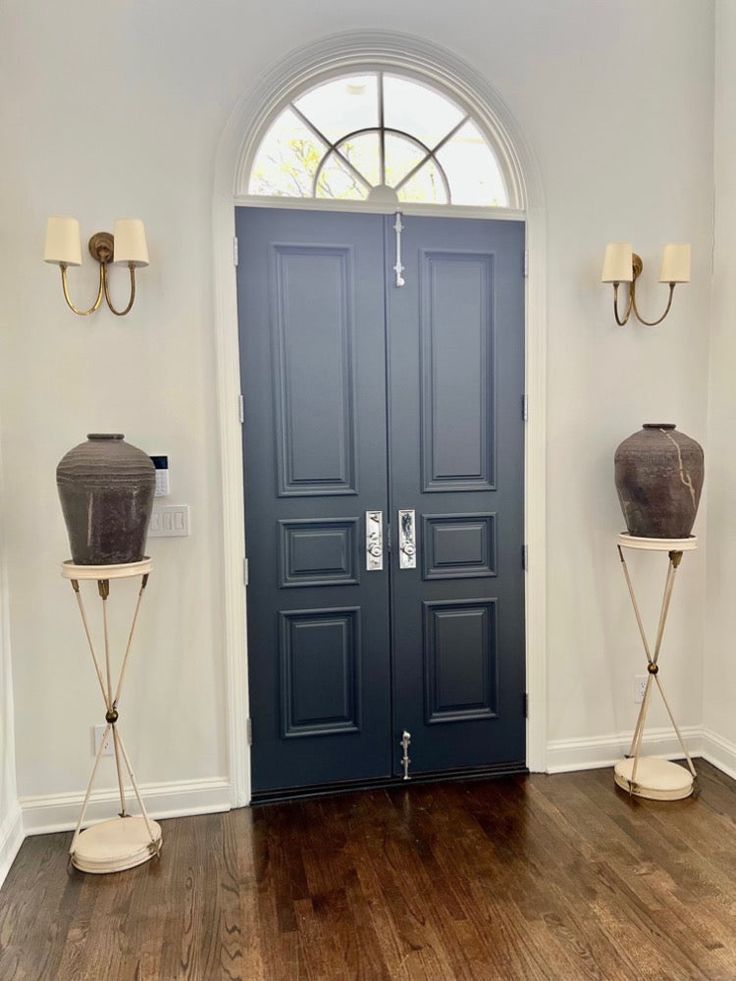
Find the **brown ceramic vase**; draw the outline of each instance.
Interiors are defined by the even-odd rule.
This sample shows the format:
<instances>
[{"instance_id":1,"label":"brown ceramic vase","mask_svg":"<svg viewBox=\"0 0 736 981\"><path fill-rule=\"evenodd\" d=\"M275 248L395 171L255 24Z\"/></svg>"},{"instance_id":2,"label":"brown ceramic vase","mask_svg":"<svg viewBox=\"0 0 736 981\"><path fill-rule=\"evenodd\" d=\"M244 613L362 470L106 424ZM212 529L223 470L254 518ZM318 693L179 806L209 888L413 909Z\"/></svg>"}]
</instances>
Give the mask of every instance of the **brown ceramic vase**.
<instances>
[{"instance_id":1,"label":"brown ceramic vase","mask_svg":"<svg viewBox=\"0 0 736 981\"><path fill-rule=\"evenodd\" d=\"M155 468L147 453L125 442L122 434L90 434L85 442L75 447L64 456L57 467L57 485L68 533L73 561L80 565L104 565L138 562L144 557L146 538L153 505L155 485Z\"/></svg>"},{"instance_id":2,"label":"brown ceramic vase","mask_svg":"<svg viewBox=\"0 0 736 981\"><path fill-rule=\"evenodd\" d=\"M675 424L646 423L641 430L622 442L615 452L615 478L618 494L628 531L634 537L684 539L690 535L698 509L704 478L704 456L702 448L696 441L676 430Z\"/></svg>"}]
</instances>

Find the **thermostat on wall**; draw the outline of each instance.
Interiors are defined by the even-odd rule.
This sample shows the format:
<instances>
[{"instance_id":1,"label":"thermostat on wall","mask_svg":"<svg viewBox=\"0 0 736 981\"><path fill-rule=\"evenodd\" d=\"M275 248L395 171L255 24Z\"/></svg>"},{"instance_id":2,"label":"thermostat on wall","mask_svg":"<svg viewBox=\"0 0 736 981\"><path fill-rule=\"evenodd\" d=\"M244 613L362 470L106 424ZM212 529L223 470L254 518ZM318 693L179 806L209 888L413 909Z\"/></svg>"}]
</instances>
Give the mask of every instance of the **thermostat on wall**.
<instances>
[{"instance_id":1,"label":"thermostat on wall","mask_svg":"<svg viewBox=\"0 0 736 981\"><path fill-rule=\"evenodd\" d=\"M169 461L167 455L156 455L150 456L155 468L155 497L168 496L170 493L169 468Z\"/></svg>"}]
</instances>

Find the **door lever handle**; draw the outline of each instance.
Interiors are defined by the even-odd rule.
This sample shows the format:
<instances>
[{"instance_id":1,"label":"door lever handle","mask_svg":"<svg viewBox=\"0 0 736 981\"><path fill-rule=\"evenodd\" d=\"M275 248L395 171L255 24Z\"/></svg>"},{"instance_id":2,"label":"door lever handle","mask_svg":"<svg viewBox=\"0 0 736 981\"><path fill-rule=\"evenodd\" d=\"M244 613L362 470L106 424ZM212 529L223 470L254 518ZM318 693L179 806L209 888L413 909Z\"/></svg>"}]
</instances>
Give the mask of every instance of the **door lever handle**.
<instances>
[{"instance_id":1,"label":"door lever handle","mask_svg":"<svg viewBox=\"0 0 736 981\"><path fill-rule=\"evenodd\" d=\"M411 569L416 568L416 527L415 510L411 509L398 510L399 540L399 569Z\"/></svg>"},{"instance_id":2,"label":"door lever handle","mask_svg":"<svg viewBox=\"0 0 736 981\"><path fill-rule=\"evenodd\" d=\"M383 567L383 511L370 510L365 512L366 567L367 571L381 571Z\"/></svg>"}]
</instances>

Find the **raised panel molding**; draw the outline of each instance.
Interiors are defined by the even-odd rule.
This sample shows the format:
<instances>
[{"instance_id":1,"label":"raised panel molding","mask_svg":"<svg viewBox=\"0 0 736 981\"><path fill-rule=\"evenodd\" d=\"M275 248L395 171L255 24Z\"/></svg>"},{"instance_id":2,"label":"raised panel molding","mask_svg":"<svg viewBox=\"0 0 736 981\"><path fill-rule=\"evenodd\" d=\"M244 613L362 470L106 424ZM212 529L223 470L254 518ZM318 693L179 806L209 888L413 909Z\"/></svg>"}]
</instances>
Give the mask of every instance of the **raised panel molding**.
<instances>
[{"instance_id":1,"label":"raised panel molding","mask_svg":"<svg viewBox=\"0 0 736 981\"><path fill-rule=\"evenodd\" d=\"M285 611L279 612L279 640L281 675L282 737L287 738L343 733L360 730L360 678L361 644L360 611L358 607Z\"/></svg>"},{"instance_id":2,"label":"raised panel molding","mask_svg":"<svg viewBox=\"0 0 736 981\"><path fill-rule=\"evenodd\" d=\"M276 458L279 496L330 496L356 493L356 454L353 368L352 363L353 329L353 256L351 247L275 244L273 248L275 298L273 352L276 395Z\"/></svg>"},{"instance_id":3,"label":"raised panel molding","mask_svg":"<svg viewBox=\"0 0 736 981\"><path fill-rule=\"evenodd\" d=\"M493 490L495 486L495 404L494 381L493 304L494 256L486 253L420 250L421 298L420 336L421 350L421 459L423 491L430 492ZM457 377L463 380L463 400L457 401Z\"/></svg>"},{"instance_id":4,"label":"raised panel molding","mask_svg":"<svg viewBox=\"0 0 736 981\"><path fill-rule=\"evenodd\" d=\"M295 519L279 521L279 584L281 588L341 585L355 585L359 584L358 531L358 517L334 519Z\"/></svg>"},{"instance_id":5,"label":"raised panel molding","mask_svg":"<svg viewBox=\"0 0 736 981\"><path fill-rule=\"evenodd\" d=\"M425 717L428 724L489 718L497 716L497 678L496 599L471 599L459 601L432 601L423 603L425 702Z\"/></svg>"},{"instance_id":6,"label":"raised panel molding","mask_svg":"<svg viewBox=\"0 0 736 981\"><path fill-rule=\"evenodd\" d=\"M496 513L487 512L422 516L423 528L423 578L427 580L436 579L481 578L495 577L497 573L496 528Z\"/></svg>"}]
</instances>

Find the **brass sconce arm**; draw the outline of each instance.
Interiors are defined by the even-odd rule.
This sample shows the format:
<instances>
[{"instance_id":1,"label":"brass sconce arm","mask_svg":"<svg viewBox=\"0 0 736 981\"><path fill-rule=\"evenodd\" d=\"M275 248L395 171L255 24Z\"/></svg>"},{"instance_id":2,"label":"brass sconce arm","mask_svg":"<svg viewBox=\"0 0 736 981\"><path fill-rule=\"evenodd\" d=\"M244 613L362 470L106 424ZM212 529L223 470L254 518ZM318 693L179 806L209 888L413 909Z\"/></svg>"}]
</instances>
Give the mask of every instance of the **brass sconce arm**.
<instances>
[{"instance_id":1,"label":"brass sconce arm","mask_svg":"<svg viewBox=\"0 0 736 981\"><path fill-rule=\"evenodd\" d=\"M68 285L67 268L67 264L61 263L60 266L63 294L66 302L70 309L76 314L82 316L88 316L98 310L101 304L105 289L105 269L104 265L100 265L99 284L97 296L92 306L86 310L80 310L75 306L70 297Z\"/></svg>"},{"instance_id":2,"label":"brass sconce arm","mask_svg":"<svg viewBox=\"0 0 736 981\"><path fill-rule=\"evenodd\" d=\"M616 322L619 326L625 326L629 320L633 305L633 290L629 290L629 297L626 311L622 318L619 312L618 301L618 294L620 283L617 282L613 284L614 288L614 314Z\"/></svg>"},{"instance_id":3,"label":"brass sconce arm","mask_svg":"<svg viewBox=\"0 0 736 981\"><path fill-rule=\"evenodd\" d=\"M112 313L118 316L125 316L131 309L135 301L136 293L135 267L133 263L129 263L130 287L130 295L128 304L124 309L120 310L116 309L110 298L108 290L107 277L104 271L106 266L102 266L103 274L102 278L103 282L104 294L107 304Z\"/></svg>"},{"instance_id":4,"label":"brass sconce arm","mask_svg":"<svg viewBox=\"0 0 736 981\"><path fill-rule=\"evenodd\" d=\"M663 314L657 319L653 321L647 321L640 314L636 304L635 291L634 285L632 283L631 296L630 301L633 307L637 319L643 324L647 326L657 326L664 320L670 311L672 305L674 290L677 283L671 282L669 285L669 294L667 304Z\"/></svg>"}]
</instances>

